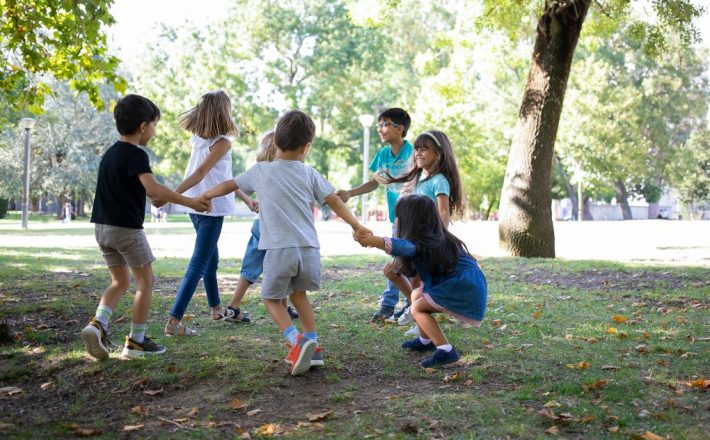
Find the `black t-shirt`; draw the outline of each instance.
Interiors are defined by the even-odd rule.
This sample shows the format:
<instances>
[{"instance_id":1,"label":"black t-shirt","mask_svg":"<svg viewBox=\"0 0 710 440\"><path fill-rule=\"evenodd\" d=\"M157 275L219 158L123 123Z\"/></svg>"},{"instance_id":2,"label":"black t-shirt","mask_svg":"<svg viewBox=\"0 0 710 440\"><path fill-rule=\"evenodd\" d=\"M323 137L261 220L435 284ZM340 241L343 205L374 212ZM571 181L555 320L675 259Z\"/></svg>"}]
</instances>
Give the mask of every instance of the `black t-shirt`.
<instances>
[{"instance_id":1,"label":"black t-shirt","mask_svg":"<svg viewBox=\"0 0 710 440\"><path fill-rule=\"evenodd\" d=\"M91 219L92 223L102 224L137 229L143 229L146 200L146 192L138 177L141 173L152 173L147 153L140 148L127 142L117 141L104 154L100 163L95 196Z\"/></svg>"}]
</instances>

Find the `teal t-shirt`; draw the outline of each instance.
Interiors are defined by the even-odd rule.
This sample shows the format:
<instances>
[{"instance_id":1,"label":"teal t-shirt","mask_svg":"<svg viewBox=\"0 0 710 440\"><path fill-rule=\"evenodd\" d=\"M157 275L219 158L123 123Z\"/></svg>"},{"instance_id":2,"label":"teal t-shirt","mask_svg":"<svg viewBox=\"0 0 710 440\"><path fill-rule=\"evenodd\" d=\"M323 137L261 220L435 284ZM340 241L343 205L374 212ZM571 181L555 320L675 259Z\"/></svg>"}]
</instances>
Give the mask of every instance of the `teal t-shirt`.
<instances>
[{"instance_id":1,"label":"teal t-shirt","mask_svg":"<svg viewBox=\"0 0 710 440\"><path fill-rule=\"evenodd\" d=\"M448 180L440 173L433 176L429 179L418 182L414 190L414 194L427 196L436 202L436 197L441 194L448 196L450 196L450 186Z\"/></svg>"},{"instance_id":2,"label":"teal t-shirt","mask_svg":"<svg viewBox=\"0 0 710 440\"><path fill-rule=\"evenodd\" d=\"M389 145L381 148L373 159L369 166L370 171L374 173L385 170L395 178L407 171L413 151L413 147L409 142L405 140L397 156L394 156ZM386 192L390 223L394 223L395 216L394 209L399 196L400 184L387 185Z\"/></svg>"}]
</instances>

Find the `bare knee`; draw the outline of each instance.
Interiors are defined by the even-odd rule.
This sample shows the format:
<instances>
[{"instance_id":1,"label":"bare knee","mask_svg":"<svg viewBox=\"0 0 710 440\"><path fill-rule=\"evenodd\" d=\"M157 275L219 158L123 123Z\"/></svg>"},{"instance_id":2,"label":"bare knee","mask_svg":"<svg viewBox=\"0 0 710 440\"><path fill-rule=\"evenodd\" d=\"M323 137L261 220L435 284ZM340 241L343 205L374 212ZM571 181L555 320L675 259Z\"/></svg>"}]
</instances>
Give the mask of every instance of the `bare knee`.
<instances>
[{"instance_id":1,"label":"bare knee","mask_svg":"<svg viewBox=\"0 0 710 440\"><path fill-rule=\"evenodd\" d=\"M388 263L384 266L383 271L384 276L388 278L389 279L395 278L397 274L395 270L394 269L394 264L390 262L391 263Z\"/></svg>"},{"instance_id":2,"label":"bare knee","mask_svg":"<svg viewBox=\"0 0 710 440\"><path fill-rule=\"evenodd\" d=\"M414 289L412 292L411 300L412 302L413 303L422 298L422 290L424 290L421 287Z\"/></svg>"}]
</instances>

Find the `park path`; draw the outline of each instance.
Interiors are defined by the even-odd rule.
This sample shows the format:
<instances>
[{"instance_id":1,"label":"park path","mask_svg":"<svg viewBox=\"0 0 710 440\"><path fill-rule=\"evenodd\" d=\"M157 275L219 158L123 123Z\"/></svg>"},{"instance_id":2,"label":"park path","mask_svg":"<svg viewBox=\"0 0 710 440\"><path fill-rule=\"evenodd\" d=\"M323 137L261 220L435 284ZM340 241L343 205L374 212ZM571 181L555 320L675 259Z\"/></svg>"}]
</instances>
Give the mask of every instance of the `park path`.
<instances>
[{"instance_id":1,"label":"park path","mask_svg":"<svg viewBox=\"0 0 710 440\"><path fill-rule=\"evenodd\" d=\"M555 222L555 228L557 257L572 260L597 260L710 267L710 221L686 221L639 220L635 221ZM63 248L95 248L93 225L83 222L76 222L66 225L58 223L31 223L27 232L20 232L19 224L3 223L0 227L0 247ZM174 222L162 224L146 223L146 233L156 256L190 258L194 237L190 223ZM454 223L450 230L465 241L473 254L480 257L499 257L505 255L498 247L498 222L471 221ZM316 223L321 245L322 256L377 254L382 253L372 249L364 249L352 240L349 226L339 221L320 222ZM226 222L220 241L220 257L225 258L242 258L252 222ZM390 224L386 222L372 222L367 224L377 235L389 235Z\"/></svg>"}]
</instances>

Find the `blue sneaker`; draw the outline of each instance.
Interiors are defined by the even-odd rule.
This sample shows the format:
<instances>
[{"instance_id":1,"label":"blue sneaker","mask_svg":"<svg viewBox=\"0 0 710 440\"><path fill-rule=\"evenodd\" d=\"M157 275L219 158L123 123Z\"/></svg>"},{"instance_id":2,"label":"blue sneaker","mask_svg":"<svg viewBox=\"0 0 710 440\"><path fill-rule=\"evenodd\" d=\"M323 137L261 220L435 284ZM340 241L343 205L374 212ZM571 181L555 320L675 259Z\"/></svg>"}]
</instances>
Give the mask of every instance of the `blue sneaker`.
<instances>
[{"instance_id":1,"label":"blue sneaker","mask_svg":"<svg viewBox=\"0 0 710 440\"><path fill-rule=\"evenodd\" d=\"M420 364L423 368L428 368L437 367L448 364L456 362L460 359L460 356L456 350L453 347L452 350L448 352L440 349L437 349L433 356L427 359L423 360Z\"/></svg>"},{"instance_id":2,"label":"blue sneaker","mask_svg":"<svg viewBox=\"0 0 710 440\"><path fill-rule=\"evenodd\" d=\"M436 347L433 342L427 344L423 344L419 337L405 342L401 345L402 348L419 352L423 352L432 351L436 350Z\"/></svg>"}]
</instances>

